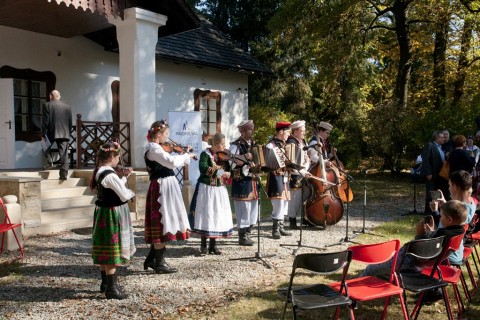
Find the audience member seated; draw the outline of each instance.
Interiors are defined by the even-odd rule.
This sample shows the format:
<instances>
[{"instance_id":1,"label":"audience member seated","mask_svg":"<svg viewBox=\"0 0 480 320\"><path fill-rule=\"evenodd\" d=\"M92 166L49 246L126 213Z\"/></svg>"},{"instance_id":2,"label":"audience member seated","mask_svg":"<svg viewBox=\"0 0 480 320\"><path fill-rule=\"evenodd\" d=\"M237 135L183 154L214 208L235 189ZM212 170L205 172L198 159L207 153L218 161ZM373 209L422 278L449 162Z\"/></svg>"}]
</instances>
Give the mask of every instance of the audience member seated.
<instances>
[{"instance_id":1,"label":"audience member seated","mask_svg":"<svg viewBox=\"0 0 480 320\"><path fill-rule=\"evenodd\" d=\"M450 200L440 206L440 222L442 223L442 227L435 229L434 221L430 215L417 222L416 227L416 234L415 239L420 239L433 238L443 236L447 239L449 239L454 236L462 234L464 231L463 225L467 217L467 208L465 204L457 200ZM370 265L359 275L359 277L384 275L389 273L391 268L392 260L390 260L380 264ZM413 270L420 271L422 266L420 265L416 259L411 258L411 256L406 256L405 259L410 259L403 262L402 266L403 270ZM399 252L399 260L403 255L404 247L402 247ZM398 260L397 267L401 264Z\"/></svg>"}]
</instances>

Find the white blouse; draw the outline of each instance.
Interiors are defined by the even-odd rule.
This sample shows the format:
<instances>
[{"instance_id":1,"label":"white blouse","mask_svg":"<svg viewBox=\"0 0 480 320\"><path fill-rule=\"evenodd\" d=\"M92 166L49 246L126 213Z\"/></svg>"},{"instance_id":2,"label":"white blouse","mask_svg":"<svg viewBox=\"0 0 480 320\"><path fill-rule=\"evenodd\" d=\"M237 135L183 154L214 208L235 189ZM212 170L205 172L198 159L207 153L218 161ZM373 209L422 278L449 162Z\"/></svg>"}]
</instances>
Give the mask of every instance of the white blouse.
<instances>
[{"instance_id":1,"label":"white blouse","mask_svg":"<svg viewBox=\"0 0 480 320\"><path fill-rule=\"evenodd\" d=\"M127 178L125 177L120 178L117 174L108 174L102 181L101 183L103 187L111 189L117 194L122 201L127 201L135 196L134 192L126 187ZM106 170L111 170L116 171L110 166L101 166L98 170L95 179L99 180L98 179L101 173Z\"/></svg>"},{"instance_id":2,"label":"white blouse","mask_svg":"<svg viewBox=\"0 0 480 320\"><path fill-rule=\"evenodd\" d=\"M169 169L173 169L177 167L181 167L185 165L190 163L190 156L187 152L181 155L177 154L174 155L166 152L158 143L154 142L149 142L145 147L145 152L149 160L154 161Z\"/></svg>"}]
</instances>

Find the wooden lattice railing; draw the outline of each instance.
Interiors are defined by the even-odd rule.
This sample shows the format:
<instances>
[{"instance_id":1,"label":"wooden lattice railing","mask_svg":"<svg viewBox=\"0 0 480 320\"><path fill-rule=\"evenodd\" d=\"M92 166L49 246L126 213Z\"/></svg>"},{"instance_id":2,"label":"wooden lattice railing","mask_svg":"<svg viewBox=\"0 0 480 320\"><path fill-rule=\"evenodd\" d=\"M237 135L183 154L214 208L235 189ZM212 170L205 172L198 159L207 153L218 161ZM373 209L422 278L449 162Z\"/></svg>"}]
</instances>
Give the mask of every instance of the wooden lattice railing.
<instances>
[{"instance_id":1,"label":"wooden lattice railing","mask_svg":"<svg viewBox=\"0 0 480 320\"><path fill-rule=\"evenodd\" d=\"M80 168L95 167L95 159L98 148L107 141L114 141L119 142L121 149L121 153L123 160L123 164L126 166L131 166L130 124L129 122L108 122L86 121L82 121L81 114L77 114L76 129L76 141L71 140L71 150L76 147L76 168Z\"/></svg>"}]
</instances>

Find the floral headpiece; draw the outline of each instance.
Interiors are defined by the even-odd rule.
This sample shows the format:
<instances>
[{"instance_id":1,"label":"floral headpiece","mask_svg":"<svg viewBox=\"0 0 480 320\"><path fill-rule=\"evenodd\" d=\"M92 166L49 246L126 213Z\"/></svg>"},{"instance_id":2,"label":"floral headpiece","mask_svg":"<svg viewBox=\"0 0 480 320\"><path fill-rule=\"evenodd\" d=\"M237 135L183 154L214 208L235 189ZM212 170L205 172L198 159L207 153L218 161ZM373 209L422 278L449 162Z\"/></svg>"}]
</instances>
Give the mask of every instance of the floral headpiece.
<instances>
[{"instance_id":1,"label":"floral headpiece","mask_svg":"<svg viewBox=\"0 0 480 320\"><path fill-rule=\"evenodd\" d=\"M167 121L166 120L162 120L160 121L161 123L157 126L149 129L150 132L153 133L161 130L169 126Z\"/></svg>"},{"instance_id":2,"label":"floral headpiece","mask_svg":"<svg viewBox=\"0 0 480 320\"><path fill-rule=\"evenodd\" d=\"M106 147L103 144L100 148L100 151L105 152L119 152L120 150L120 144L117 142L112 142L114 146Z\"/></svg>"}]
</instances>

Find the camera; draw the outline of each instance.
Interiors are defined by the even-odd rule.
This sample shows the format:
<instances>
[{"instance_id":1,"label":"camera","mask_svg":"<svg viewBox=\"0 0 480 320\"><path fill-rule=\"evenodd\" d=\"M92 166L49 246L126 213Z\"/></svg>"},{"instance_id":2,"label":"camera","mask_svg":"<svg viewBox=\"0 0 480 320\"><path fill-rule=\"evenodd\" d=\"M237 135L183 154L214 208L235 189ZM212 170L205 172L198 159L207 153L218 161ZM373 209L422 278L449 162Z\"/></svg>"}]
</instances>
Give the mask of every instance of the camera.
<instances>
[{"instance_id":1,"label":"camera","mask_svg":"<svg viewBox=\"0 0 480 320\"><path fill-rule=\"evenodd\" d=\"M432 200L437 200L442 199L443 196L440 190L433 190L435 191L430 191L430 193Z\"/></svg>"},{"instance_id":2,"label":"camera","mask_svg":"<svg viewBox=\"0 0 480 320\"><path fill-rule=\"evenodd\" d=\"M430 224L433 218L430 214L429 216L425 216L424 219L424 223L426 224Z\"/></svg>"}]
</instances>

